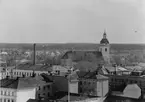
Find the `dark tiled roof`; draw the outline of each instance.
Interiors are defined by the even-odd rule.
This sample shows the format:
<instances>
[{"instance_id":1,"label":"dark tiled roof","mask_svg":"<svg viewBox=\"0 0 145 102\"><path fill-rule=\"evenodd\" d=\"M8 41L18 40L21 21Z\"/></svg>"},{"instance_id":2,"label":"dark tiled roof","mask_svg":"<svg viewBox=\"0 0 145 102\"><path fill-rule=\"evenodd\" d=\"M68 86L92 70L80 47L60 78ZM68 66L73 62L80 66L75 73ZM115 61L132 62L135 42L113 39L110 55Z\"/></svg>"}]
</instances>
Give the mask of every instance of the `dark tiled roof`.
<instances>
[{"instance_id":1,"label":"dark tiled roof","mask_svg":"<svg viewBox=\"0 0 145 102\"><path fill-rule=\"evenodd\" d=\"M53 80L49 80L51 79L47 77L50 76L44 73L41 74L41 75L44 79L44 81L49 82L53 82Z\"/></svg>"},{"instance_id":2,"label":"dark tiled roof","mask_svg":"<svg viewBox=\"0 0 145 102\"><path fill-rule=\"evenodd\" d=\"M26 102L52 102L48 100L42 100L34 99L30 99Z\"/></svg>"},{"instance_id":3,"label":"dark tiled roof","mask_svg":"<svg viewBox=\"0 0 145 102\"><path fill-rule=\"evenodd\" d=\"M97 51L69 51L65 53L62 57L62 59L68 59L70 54L71 55L72 55L75 61L75 57L82 56L83 57L87 55L87 54L91 54L95 55L96 58L99 59L103 60L103 57L101 52Z\"/></svg>"},{"instance_id":4,"label":"dark tiled roof","mask_svg":"<svg viewBox=\"0 0 145 102\"><path fill-rule=\"evenodd\" d=\"M41 76L37 76L35 77L21 78L19 78L18 90L19 89L25 89L30 88L34 88L39 86L48 84L45 80L44 82L44 78ZM50 81L50 83L51 83L51 82Z\"/></svg>"},{"instance_id":5,"label":"dark tiled roof","mask_svg":"<svg viewBox=\"0 0 145 102\"><path fill-rule=\"evenodd\" d=\"M83 100L87 99L89 97L85 97L84 95L84 97L79 95L79 96L74 95L70 95L70 101ZM59 100L64 101L66 102L68 99L68 95L65 96Z\"/></svg>"},{"instance_id":6,"label":"dark tiled roof","mask_svg":"<svg viewBox=\"0 0 145 102\"><path fill-rule=\"evenodd\" d=\"M100 44L109 44L109 42L107 38L103 38L100 42Z\"/></svg>"},{"instance_id":7,"label":"dark tiled roof","mask_svg":"<svg viewBox=\"0 0 145 102\"><path fill-rule=\"evenodd\" d=\"M99 79L97 80L102 79L107 79L109 78L102 75L97 75L97 73L95 72L79 72L77 73L79 77L79 78L92 79Z\"/></svg>"},{"instance_id":8,"label":"dark tiled roof","mask_svg":"<svg viewBox=\"0 0 145 102\"><path fill-rule=\"evenodd\" d=\"M21 64L16 67L17 69L24 70L29 70L42 71L51 71L52 69L52 68L46 65L34 65L27 63L25 64Z\"/></svg>"},{"instance_id":9,"label":"dark tiled roof","mask_svg":"<svg viewBox=\"0 0 145 102\"><path fill-rule=\"evenodd\" d=\"M7 88L17 89L19 80L17 79L3 79L1 80L0 81L0 87Z\"/></svg>"},{"instance_id":10,"label":"dark tiled roof","mask_svg":"<svg viewBox=\"0 0 145 102\"><path fill-rule=\"evenodd\" d=\"M98 98L95 96L96 97L92 96L83 96L79 94L71 93L70 94L70 101L76 101L83 100L81 101L88 99ZM60 102L64 101L65 102L68 100L68 93L66 93L66 95L60 99ZM58 100L58 102L59 102L59 101Z\"/></svg>"},{"instance_id":11,"label":"dark tiled roof","mask_svg":"<svg viewBox=\"0 0 145 102\"><path fill-rule=\"evenodd\" d=\"M79 78L83 78L88 72L82 71L78 71L80 72L77 72Z\"/></svg>"},{"instance_id":12,"label":"dark tiled roof","mask_svg":"<svg viewBox=\"0 0 145 102\"><path fill-rule=\"evenodd\" d=\"M67 77L61 76L56 76L52 75L54 76L45 74L48 79L53 81L53 87L55 92L58 91L62 91L67 92L68 90L68 81Z\"/></svg>"}]
</instances>

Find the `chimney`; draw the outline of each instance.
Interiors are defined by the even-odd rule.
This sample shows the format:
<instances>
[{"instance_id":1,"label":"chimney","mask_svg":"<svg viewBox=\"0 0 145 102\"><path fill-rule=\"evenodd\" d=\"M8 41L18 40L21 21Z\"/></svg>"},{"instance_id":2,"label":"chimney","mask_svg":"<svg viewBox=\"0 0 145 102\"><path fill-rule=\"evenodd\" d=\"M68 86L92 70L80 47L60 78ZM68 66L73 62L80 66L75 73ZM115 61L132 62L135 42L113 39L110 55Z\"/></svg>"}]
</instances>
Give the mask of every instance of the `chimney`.
<instances>
[{"instance_id":1,"label":"chimney","mask_svg":"<svg viewBox=\"0 0 145 102\"><path fill-rule=\"evenodd\" d=\"M35 52L36 48L35 50L36 44L34 42L33 47L33 65L35 65Z\"/></svg>"},{"instance_id":2,"label":"chimney","mask_svg":"<svg viewBox=\"0 0 145 102\"><path fill-rule=\"evenodd\" d=\"M114 65L115 69L115 76L117 73L117 65Z\"/></svg>"}]
</instances>

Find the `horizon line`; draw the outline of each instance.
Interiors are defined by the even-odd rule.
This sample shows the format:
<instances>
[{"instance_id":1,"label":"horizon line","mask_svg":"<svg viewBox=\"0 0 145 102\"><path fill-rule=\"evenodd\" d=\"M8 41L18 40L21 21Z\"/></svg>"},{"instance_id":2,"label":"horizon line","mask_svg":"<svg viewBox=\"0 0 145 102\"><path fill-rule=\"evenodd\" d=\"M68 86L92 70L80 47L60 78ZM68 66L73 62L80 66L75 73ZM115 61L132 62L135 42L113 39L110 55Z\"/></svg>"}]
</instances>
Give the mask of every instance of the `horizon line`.
<instances>
[{"instance_id":1,"label":"horizon line","mask_svg":"<svg viewBox=\"0 0 145 102\"><path fill-rule=\"evenodd\" d=\"M39 43L35 42L25 42L21 43L17 42L9 42L11 43L5 42L0 42L0 44L35 44L33 43L38 44L100 44L100 43L86 42L65 42L67 43L63 42L53 43L54 42L47 43L49 42L37 42ZM121 43L123 42L119 43L118 42L116 43L108 43L111 44L145 44L145 43Z\"/></svg>"}]
</instances>

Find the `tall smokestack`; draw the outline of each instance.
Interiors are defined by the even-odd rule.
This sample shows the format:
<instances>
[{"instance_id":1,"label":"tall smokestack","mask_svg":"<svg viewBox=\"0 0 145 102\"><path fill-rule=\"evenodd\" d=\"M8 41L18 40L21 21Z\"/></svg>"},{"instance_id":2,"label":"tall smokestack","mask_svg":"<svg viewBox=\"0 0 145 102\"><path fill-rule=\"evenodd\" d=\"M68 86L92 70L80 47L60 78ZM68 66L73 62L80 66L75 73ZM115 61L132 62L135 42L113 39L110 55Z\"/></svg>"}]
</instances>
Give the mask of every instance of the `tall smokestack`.
<instances>
[{"instance_id":1,"label":"tall smokestack","mask_svg":"<svg viewBox=\"0 0 145 102\"><path fill-rule=\"evenodd\" d=\"M33 65L35 65L35 52L36 48L35 50L36 44L34 42L33 47Z\"/></svg>"}]
</instances>

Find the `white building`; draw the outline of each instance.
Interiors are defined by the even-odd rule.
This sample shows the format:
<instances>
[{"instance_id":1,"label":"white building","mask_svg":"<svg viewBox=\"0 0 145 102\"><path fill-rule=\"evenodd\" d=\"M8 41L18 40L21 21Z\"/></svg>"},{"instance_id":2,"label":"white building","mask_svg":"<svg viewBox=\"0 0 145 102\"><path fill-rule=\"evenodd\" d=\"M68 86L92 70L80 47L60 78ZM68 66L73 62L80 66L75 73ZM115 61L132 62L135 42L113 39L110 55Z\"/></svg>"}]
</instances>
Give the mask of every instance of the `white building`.
<instances>
[{"instance_id":1,"label":"white building","mask_svg":"<svg viewBox=\"0 0 145 102\"><path fill-rule=\"evenodd\" d=\"M0 80L6 78L6 69L5 66L6 68L5 64L4 66L1 64L1 60L0 62ZM6 64L4 62L2 63Z\"/></svg>"},{"instance_id":2,"label":"white building","mask_svg":"<svg viewBox=\"0 0 145 102\"><path fill-rule=\"evenodd\" d=\"M1 86L0 90L0 94L1 98L0 96L0 102L16 102L16 95L17 93L16 92L18 81L17 79L4 79L0 80L1 85L0 83L0 87Z\"/></svg>"},{"instance_id":3,"label":"white building","mask_svg":"<svg viewBox=\"0 0 145 102\"><path fill-rule=\"evenodd\" d=\"M0 92L0 102L25 102L29 99L31 98L32 99L39 99L40 97L45 99L46 98L47 98L52 95L52 82L47 82L47 84L44 80L43 82L43 78L42 76L39 76L35 77L27 78L11 79L6 79L0 80L1 85Z\"/></svg>"},{"instance_id":4,"label":"white building","mask_svg":"<svg viewBox=\"0 0 145 102\"><path fill-rule=\"evenodd\" d=\"M35 73L36 76L38 76L43 73L50 74L47 72L51 70L51 68L49 66L39 65L24 64L22 64L17 66L11 70L9 70L6 74L7 76L14 77L14 78L17 77L21 77L26 76L24 77L29 77L33 75Z\"/></svg>"},{"instance_id":5,"label":"white building","mask_svg":"<svg viewBox=\"0 0 145 102\"><path fill-rule=\"evenodd\" d=\"M6 71L0 71L0 80L3 79L5 79L7 75L6 76Z\"/></svg>"},{"instance_id":6,"label":"white building","mask_svg":"<svg viewBox=\"0 0 145 102\"><path fill-rule=\"evenodd\" d=\"M52 68L52 73L57 73L59 75L64 75L68 73L70 71L74 69L72 68L70 68L66 66L57 65L53 65Z\"/></svg>"}]
</instances>

